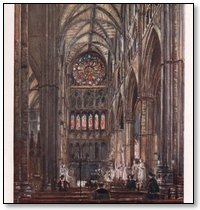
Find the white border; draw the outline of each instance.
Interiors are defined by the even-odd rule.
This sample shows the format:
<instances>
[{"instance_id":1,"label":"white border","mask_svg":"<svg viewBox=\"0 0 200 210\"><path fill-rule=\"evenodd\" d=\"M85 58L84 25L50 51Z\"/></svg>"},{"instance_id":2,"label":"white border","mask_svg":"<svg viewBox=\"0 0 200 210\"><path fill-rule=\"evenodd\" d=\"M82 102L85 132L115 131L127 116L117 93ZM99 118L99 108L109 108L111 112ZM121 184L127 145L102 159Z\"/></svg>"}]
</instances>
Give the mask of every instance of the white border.
<instances>
[{"instance_id":1,"label":"white border","mask_svg":"<svg viewBox=\"0 0 200 210\"><path fill-rule=\"evenodd\" d=\"M193 196L192 198L193 192L193 90L192 92L193 86L193 41L192 43L193 37L193 5L189 4L187 4L184 9L185 15L185 67L184 71L185 77L184 83L185 87L184 104L184 202L187 203L192 203L193 201Z\"/></svg>"},{"instance_id":2,"label":"white border","mask_svg":"<svg viewBox=\"0 0 200 210\"><path fill-rule=\"evenodd\" d=\"M13 126L14 120L14 4L7 4L4 8L4 132L5 130L4 137L4 203L13 203L13 155L14 157L13 150L13 143L14 131Z\"/></svg>"}]
</instances>

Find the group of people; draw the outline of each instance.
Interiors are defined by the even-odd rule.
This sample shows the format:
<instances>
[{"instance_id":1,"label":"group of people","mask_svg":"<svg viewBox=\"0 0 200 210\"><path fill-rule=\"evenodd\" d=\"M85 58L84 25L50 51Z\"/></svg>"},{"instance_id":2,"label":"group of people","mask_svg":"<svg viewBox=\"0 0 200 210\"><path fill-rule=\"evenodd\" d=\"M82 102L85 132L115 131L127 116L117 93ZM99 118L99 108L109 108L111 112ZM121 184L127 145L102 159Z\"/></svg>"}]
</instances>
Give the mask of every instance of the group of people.
<instances>
[{"instance_id":1,"label":"group of people","mask_svg":"<svg viewBox=\"0 0 200 210\"><path fill-rule=\"evenodd\" d=\"M131 169L132 169L131 171L134 178L137 182L137 185L139 186L137 186L139 190L144 188L145 187L146 179L146 169L144 161L141 159L140 158L138 164L135 159L134 161L133 159L133 163Z\"/></svg>"},{"instance_id":2,"label":"group of people","mask_svg":"<svg viewBox=\"0 0 200 210\"><path fill-rule=\"evenodd\" d=\"M147 190L146 198L151 199L158 199L159 197L159 186L154 174L151 172L149 172L147 181L146 185L147 186L143 188ZM126 183L126 187L128 190L132 190L133 191L137 189L137 183L133 176L134 175L130 175L129 174L128 179Z\"/></svg>"},{"instance_id":3,"label":"group of people","mask_svg":"<svg viewBox=\"0 0 200 210\"><path fill-rule=\"evenodd\" d=\"M122 164L121 163L117 169L116 167L115 174L115 178L125 181L125 182L131 180L135 180L135 181L137 185L136 187L140 190L144 188L145 187L146 179L146 169L144 161L141 159L137 160L139 161L133 160L133 163L131 167L127 167L126 165ZM127 178L128 176L128 180Z\"/></svg>"},{"instance_id":4,"label":"group of people","mask_svg":"<svg viewBox=\"0 0 200 210\"><path fill-rule=\"evenodd\" d=\"M133 160L133 163L131 167L129 167L129 168L121 164L117 169L115 174L117 175L114 177L118 177L119 182L123 182L123 185L129 190L147 190L147 195L146 197L150 199L155 199L159 197L159 186L157 180L152 172L148 173L148 177L146 177L146 169L144 161L141 159L137 160Z\"/></svg>"},{"instance_id":5,"label":"group of people","mask_svg":"<svg viewBox=\"0 0 200 210\"><path fill-rule=\"evenodd\" d=\"M147 191L146 198L149 199L158 199L159 197L159 187L156 179L154 174L150 172L148 175L149 178L147 184ZM70 183L67 181L66 180L64 175L62 175L61 174L60 179L57 184L58 190L61 192L67 192L67 191L70 187ZM135 180L133 175L129 175L128 178L128 179L126 182L126 187L127 189L132 191L136 190L136 180ZM102 188L103 189L98 189L94 192L96 192L95 197L102 196L108 196L108 193L105 194L105 191L108 192L107 190Z\"/></svg>"},{"instance_id":6,"label":"group of people","mask_svg":"<svg viewBox=\"0 0 200 210\"><path fill-rule=\"evenodd\" d=\"M149 173L147 178L146 175L146 169L144 161L141 159L137 160L133 160L132 166L130 167L125 167L127 166L121 164L118 168L115 169L111 167L108 171L107 169L104 175L103 174L103 179L105 183L109 186L109 183L115 182L116 180L121 183L123 187L125 187L129 190L147 190L147 197L151 199L153 199L157 198L157 197L159 190L158 182L157 181L154 174L153 173ZM57 183L57 189L61 192L65 192L70 188L69 177L68 171L66 167L62 165L60 172L61 175L59 180Z\"/></svg>"}]
</instances>

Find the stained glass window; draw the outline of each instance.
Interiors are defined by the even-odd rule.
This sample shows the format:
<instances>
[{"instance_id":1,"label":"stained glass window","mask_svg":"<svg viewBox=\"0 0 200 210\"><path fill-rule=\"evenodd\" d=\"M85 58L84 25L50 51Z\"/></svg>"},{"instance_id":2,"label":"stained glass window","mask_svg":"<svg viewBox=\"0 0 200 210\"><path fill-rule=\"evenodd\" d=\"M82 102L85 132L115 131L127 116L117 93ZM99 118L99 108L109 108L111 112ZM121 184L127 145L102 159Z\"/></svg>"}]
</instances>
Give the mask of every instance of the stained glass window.
<instances>
[{"instance_id":1,"label":"stained glass window","mask_svg":"<svg viewBox=\"0 0 200 210\"><path fill-rule=\"evenodd\" d=\"M104 130L105 128L105 114L101 114L101 129Z\"/></svg>"},{"instance_id":2,"label":"stained glass window","mask_svg":"<svg viewBox=\"0 0 200 210\"><path fill-rule=\"evenodd\" d=\"M88 125L89 129L93 129L93 118L92 114L90 114L88 120Z\"/></svg>"},{"instance_id":3,"label":"stained glass window","mask_svg":"<svg viewBox=\"0 0 200 210\"><path fill-rule=\"evenodd\" d=\"M76 129L79 130L81 129L80 118L80 116L79 113L76 117Z\"/></svg>"},{"instance_id":4,"label":"stained glass window","mask_svg":"<svg viewBox=\"0 0 200 210\"><path fill-rule=\"evenodd\" d=\"M105 66L103 62L97 54L91 53L85 53L85 54L78 58L75 62L73 66L73 76L78 85L88 85L92 86L93 85L97 85L101 83L105 77Z\"/></svg>"},{"instance_id":5,"label":"stained glass window","mask_svg":"<svg viewBox=\"0 0 200 210\"><path fill-rule=\"evenodd\" d=\"M98 114L95 114L95 129L99 129L99 118Z\"/></svg>"},{"instance_id":6,"label":"stained glass window","mask_svg":"<svg viewBox=\"0 0 200 210\"><path fill-rule=\"evenodd\" d=\"M75 127L75 119L74 114L71 114L70 121L71 130L73 130Z\"/></svg>"},{"instance_id":7,"label":"stained glass window","mask_svg":"<svg viewBox=\"0 0 200 210\"><path fill-rule=\"evenodd\" d=\"M85 113L82 117L82 130L86 130L87 128L87 123L86 116Z\"/></svg>"}]
</instances>

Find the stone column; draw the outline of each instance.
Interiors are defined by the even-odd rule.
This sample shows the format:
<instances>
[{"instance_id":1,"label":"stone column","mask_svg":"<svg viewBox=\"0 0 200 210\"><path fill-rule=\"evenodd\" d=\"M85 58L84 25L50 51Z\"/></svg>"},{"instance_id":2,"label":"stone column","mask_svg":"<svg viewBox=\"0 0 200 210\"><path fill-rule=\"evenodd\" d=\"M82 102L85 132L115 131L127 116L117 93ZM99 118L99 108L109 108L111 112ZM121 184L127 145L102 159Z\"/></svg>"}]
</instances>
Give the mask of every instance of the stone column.
<instances>
[{"instance_id":1,"label":"stone column","mask_svg":"<svg viewBox=\"0 0 200 210\"><path fill-rule=\"evenodd\" d=\"M28 146L29 142L28 131L28 93L29 95L28 88L28 70L29 66L28 59L28 4L22 4L20 5L16 5L15 22L15 82L15 97L14 101L15 107L15 118L14 123L15 121L14 140L14 176L16 187L20 188L22 192L30 192L29 180L28 173Z\"/></svg>"},{"instance_id":2,"label":"stone column","mask_svg":"<svg viewBox=\"0 0 200 210\"><path fill-rule=\"evenodd\" d=\"M125 162L126 166L130 165L131 167L131 160L132 160L134 156L133 152L134 154L134 145L133 140L134 142L133 135L133 120L129 119L131 120L126 120L126 127L125 125L126 130L125 137L126 137L125 142L126 147L124 148L126 148L125 153ZM131 118L132 115L133 114L129 114Z\"/></svg>"},{"instance_id":3,"label":"stone column","mask_svg":"<svg viewBox=\"0 0 200 210\"><path fill-rule=\"evenodd\" d=\"M161 28L162 32L162 56L161 67L161 110L163 110L161 114L161 131L162 135L161 142L161 152L160 150L161 158L161 164L160 169L164 170L167 173L173 169L174 165L183 172L183 56L183 42L182 38L183 28L183 24L182 22L183 18L182 9L177 5L166 4L162 6Z\"/></svg>"},{"instance_id":4,"label":"stone column","mask_svg":"<svg viewBox=\"0 0 200 210\"><path fill-rule=\"evenodd\" d=\"M155 142L153 130L154 126L154 120L153 122L154 116L154 97L150 96L144 96L144 94L140 100L141 100L141 132L140 130L141 135L140 142L140 156L142 160L146 163L147 169L153 170L154 162Z\"/></svg>"},{"instance_id":5,"label":"stone column","mask_svg":"<svg viewBox=\"0 0 200 210\"><path fill-rule=\"evenodd\" d=\"M140 127L140 158L146 162L146 152L147 136L146 137L147 130L147 116L146 118L147 112L147 102L144 98L140 98L141 104L141 110Z\"/></svg>"},{"instance_id":6,"label":"stone column","mask_svg":"<svg viewBox=\"0 0 200 210\"><path fill-rule=\"evenodd\" d=\"M22 125L21 124L21 5L16 3L15 8L15 44L14 65L14 84L15 88L14 89L14 174L15 190L20 188L21 174L21 168L20 153L21 155L20 149L21 129Z\"/></svg>"},{"instance_id":7,"label":"stone column","mask_svg":"<svg viewBox=\"0 0 200 210\"><path fill-rule=\"evenodd\" d=\"M43 62L43 66L41 82L39 87L40 95L40 104L41 114L40 118L41 122L41 136L43 155L43 190L50 190L53 182L53 179L57 178L57 174L58 169L57 164L57 132L58 124L57 126L58 116L57 109L58 99L58 95L56 59L56 39L55 35L57 30L56 31L55 9L54 5L50 5L46 4L46 29L45 54Z\"/></svg>"},{"instance_id":8,"label":"stone column","mask_svg":"<svg viewBox=\"0 0 200 210\"><path fill-rule=\"evenodd\" d=\"M173 6L172 4L172 8L173 26L172 24L173 32L173 38L174 36L173 43L172 53L173 67L173 103L173 140L172 149L173 147L172 154L172 158L174 165L170 166L176 169L179 176L183 176L183 150L184 146L183 125L183 120L184 106L183 108L184 100L184 51L183 34L184 18L183 9L183 5L174 4Z\"/></svg>"},{"instance_id":9,"label":"stone column","mask_svg":"<svg viewBox=\"0 0 200 210\"><path fill-rule=\"evenodd\" d=\"M171 137L172 132L171 123L171 60L170 62L171 56L171 23L169 17L170 13L169 4L167 4L162 7L163 11L162 12L163 16L161 22L162 20L162 52L163 52L161 60L162 60L161 69L161 101L162 107L161 111L163 109L161 122L162 126L162 136L161 141L162 149L161 147L160 157L161 165L167 168L168 156L169 155L168 151L171 147L170 142L172 138Z\"/></svg>"},{"instance_id":10,"label":"stone column","mask_svg":"<svg viewBox=\"0 0 200 210\"><path fill-rule=\"evenodd\" d=\"M138 17L138 30L137 28L138 38L139 36L138 41L138 70L139 74L138 75L138 95L139 97L142 91L142 79L143 75L142 72L143 72L142 65L142 43L143 29L144 25L143 27L143 6L144 6L143 4L139 4Z\"/></svg>"},{"instance_id":11,"label":"stone column","mask_svg":"<svg viewBox=\"0 0 200 210\"><path fill-rule=\"evenodd\" d=\"M159 159L160 163L158 167L158 173L167 175L168 173L169 175L169 166L171 149L172 135L172 94L171 90L172 84L171 78L172 74L171 55L171 39L172 41L171 33L172 29L171 28L171 22L170 15L171 17L170 8L170 4L166 4L161 6L161 35L162 33L161 42L161 111L161 137L159 147Z\"/></svg>"}]
</instances>

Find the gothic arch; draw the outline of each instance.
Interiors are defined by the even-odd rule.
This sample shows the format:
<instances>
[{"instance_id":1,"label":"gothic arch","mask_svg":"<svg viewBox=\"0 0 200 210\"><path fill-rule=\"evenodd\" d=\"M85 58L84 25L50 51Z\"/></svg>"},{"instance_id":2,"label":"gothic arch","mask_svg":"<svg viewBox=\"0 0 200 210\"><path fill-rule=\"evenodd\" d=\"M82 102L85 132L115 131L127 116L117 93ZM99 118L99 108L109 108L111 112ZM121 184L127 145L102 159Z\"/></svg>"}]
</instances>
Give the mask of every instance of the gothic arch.
<instances>
[{"instance_id":1,"label":"gothic arch","mask_svg":"<svg viewBox=\"0 0 200 210\"><path fill-rule=\"evenodd\" d=\"M159 70L160 65L161 61L161 44L159 36L156 30L155 30L153 26L152 29L148 37L145 46L147 47L144 49L143 64L142 78L144 78L142 86L142 90L146 92L150 92L152 94L151 86L153 83L154 79L154 75L156 75Z\"/></svg>"},{"instance_id":2,"label":"gothic arch","mask_svg":"<svg viewBox=\"0 0 200 210\"><path fill-rule=\"evenodd\" d=\"M159 87L161 75L161 43L159 37L159 35L153 26L151 30L148 35L146 43L146 47L144 51L143 64L142 78L144 78L142 82L142 96L143 94L142 100L141 121L145 122L145 129L141 128L141 140L143 143L140 149L142 155L146 162L147 169L150 170L154 169L154 173L155 172L157 165L156 165L158 158L159 143L158 130L160 130L160 120L161 116L160 101L160 96L157 92L157 88Z\"/></svg>"},{"instance_id":3,"label":"gothic arch","mask_svg":"<svg viewBox=\"0 0 200 210\"><path fill-rule=\"evenodd\" d=\"M152 45L150 45L150 43L153 39L155 35L158 39L160 44L161 42L162 44L161 39L161 32L158 26L154 24L148 31L146 37L143 51L145 56L145 54L146 54L148 50Z\"/></svg>"}]
</instances>

